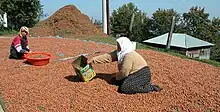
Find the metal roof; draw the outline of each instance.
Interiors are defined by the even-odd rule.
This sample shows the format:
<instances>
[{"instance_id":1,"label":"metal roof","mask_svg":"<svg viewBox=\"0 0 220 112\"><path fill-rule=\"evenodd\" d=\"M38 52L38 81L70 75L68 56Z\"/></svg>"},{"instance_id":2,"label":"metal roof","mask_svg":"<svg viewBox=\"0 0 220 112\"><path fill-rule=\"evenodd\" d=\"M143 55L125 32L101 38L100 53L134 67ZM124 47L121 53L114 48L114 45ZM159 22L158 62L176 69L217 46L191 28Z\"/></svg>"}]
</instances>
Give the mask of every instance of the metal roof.
<instances>
[{"instance_id":1,"label":"metal roof","mask_svg":"<svg viewBox=\"0 0 220 112\"><path fill-rule=\"evenodd\" d=\"M171 46L183 48L189 49L187 48L202 47L209 46L213 46L214 44L201 40L186 34L174 33L173 33L171 42ZM156 44L165 45L166 45L168 37L168 33L155 37L154 38L143 41L143 42Z\"/></svg>"}]
</instances>

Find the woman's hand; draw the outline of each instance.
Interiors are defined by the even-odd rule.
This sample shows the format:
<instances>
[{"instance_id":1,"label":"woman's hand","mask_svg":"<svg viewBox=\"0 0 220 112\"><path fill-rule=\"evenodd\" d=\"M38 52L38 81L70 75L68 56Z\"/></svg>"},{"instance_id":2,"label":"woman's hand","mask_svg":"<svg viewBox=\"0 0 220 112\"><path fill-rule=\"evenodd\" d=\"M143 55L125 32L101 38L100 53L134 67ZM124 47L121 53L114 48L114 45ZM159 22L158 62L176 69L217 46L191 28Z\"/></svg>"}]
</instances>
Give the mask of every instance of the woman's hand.
<instances>
[{"instance_id":1,"label":"woman's hand","mask_svg":"<svg viewBox=\"0 0 220 112\"><path fill-rule=\"evenodd\" d=\"M93 58L89 60L87 60L88 65L89 64L92 64L93 62Z\"/></svg>"},{"instance_id":2,"label":"woman's hand","mask_svg":"<svg viewBox=\"0 0 220 112\"><path fill-rule=\"evenodd\" d=\"M25 51L25 54L32 53L32 51Z\"/></svg>"}]
</instances>

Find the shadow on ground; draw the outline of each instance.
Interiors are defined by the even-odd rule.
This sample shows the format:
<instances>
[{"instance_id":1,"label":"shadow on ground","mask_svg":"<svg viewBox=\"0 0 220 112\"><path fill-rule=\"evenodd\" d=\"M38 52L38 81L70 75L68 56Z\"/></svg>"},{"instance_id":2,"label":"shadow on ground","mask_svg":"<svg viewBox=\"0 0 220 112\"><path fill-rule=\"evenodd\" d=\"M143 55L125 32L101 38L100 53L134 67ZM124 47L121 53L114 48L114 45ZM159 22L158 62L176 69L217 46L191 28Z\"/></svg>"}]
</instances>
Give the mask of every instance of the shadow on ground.
<instances>
[{"instance_id":1,"label":"shadow on ground","mask_svg":"<svg viewBox=\"0 0 220 112\"><path fill-rule=\"evenodd\" d=\"M91 80L100 79L107 81L106 82L112 85L115 85L115 74L101 73L96 73L96 76ZM74 82L82 82L82 81L78 76L74 75L71 75L63 77L69 81Z\"/></svg>"}]
</instances>

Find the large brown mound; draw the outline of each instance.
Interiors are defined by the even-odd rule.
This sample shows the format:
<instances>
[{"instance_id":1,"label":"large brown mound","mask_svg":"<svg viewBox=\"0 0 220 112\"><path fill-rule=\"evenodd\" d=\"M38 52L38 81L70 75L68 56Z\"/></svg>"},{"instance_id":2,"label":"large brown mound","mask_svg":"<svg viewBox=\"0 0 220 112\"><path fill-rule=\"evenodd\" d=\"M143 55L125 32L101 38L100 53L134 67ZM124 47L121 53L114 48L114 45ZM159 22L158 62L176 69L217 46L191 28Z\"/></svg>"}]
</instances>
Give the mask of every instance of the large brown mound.
<instances>
[{"instance_id":1,"label":"large brown mound","mask_svg":"<svg viewBox=\"0 0 220 112\"><path fill-rule=\"evenodd\" d=\"M83 14L73 5L67 5L60 9L47 19L40 22L34 27L32 28L30 32L32 35L33 36L53 36L57 35L62 36L68 35L75 36L93 36L100 35L104 36L100 29L96 28L96 26L92 23L87 15Z\"/></svg>"},{"instance_id":2,"label":"large brown mound","mask_svg":"<svg viewBox=\"0 0 220 112\"><path fill-rule=\"evenodd\" d=\"M56 61L57 59L72 56L76 56L83 53L90 53L95 51L108 52L116 48L101 44L97 44L93 42L85 42L77 40L52 38L32 38L29 40L31 49L35 51L46 51L52 54L51 62L47 65L43 66L24 66L24 60L8 60L8 47L11 43L11 39L0 39L0 55L1 59L0 60L0 92L5 101L8 112L72 112L152 112L220 112L220 68L215 67L210 65L186 59L183 59L166 54L149 50L138 50L138 51L148 63L152 73L152 82L163 88L162 92L155 92L130 95L121 94L117 92L117 86L111 84L109 77L117 71L117 67L116 63L97 65L93 66L98 76L88 83L80 82L76 79L75 73L71 65L71 61ZM65 55L58 55L62 53Z\"/></svg>"}]
</instances>

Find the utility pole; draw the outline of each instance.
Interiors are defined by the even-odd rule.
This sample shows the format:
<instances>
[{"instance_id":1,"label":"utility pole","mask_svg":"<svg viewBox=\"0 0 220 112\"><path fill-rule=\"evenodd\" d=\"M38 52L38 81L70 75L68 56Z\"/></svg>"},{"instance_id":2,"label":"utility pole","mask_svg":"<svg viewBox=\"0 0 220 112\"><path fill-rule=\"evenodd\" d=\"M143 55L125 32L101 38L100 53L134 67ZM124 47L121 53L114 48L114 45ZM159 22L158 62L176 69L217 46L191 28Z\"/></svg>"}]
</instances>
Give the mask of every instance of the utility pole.
<instances>
[{"instance_id":1,"label":"utility pole","mask_svg":"<svg viewBox=\"0 0 220 112\"><path fill-rule=\"evenodd\" d=\"M109 0L106 0L106 5L107 11L106 9L107 13L107 35L110 35L110 24L109 19L110 21L109 17L110 18L109 5Z\"/></svg>"},{"instance_id":2,"label":"utility pole","mask_svg":"<svg viewBox=\"0 0 220 112\"><path fill-rule=\"evenodd\" d=\"M132 31L133 24L135 15L135 13L133 13L132 16L130 25L129 30L129 35L128 33L129 37L127 38L130 38Z\"/></svg>"},{"instance_id":3,"label":"utility pole","mask_svg":"<svg viewBox=\"0 0 220 112\"><path fill-rule=\"evenodd\" d=\"M106 6L107 1L106 0L102 0L102 19L103 31L106 35L107 33L107 6L106 8L107 4Z\"/></svg>"},{"instance_id":4,"label":"utility pole","mask_svg":"<svg viewBox=\"0 0 220 112\"><path fill-rule=\"evenodd\" d=\"M167 49L170 49L171 39L172 41L172 35L175 23L175 16L173 16L171 27L170 32L169 32L166 46Z\"/></svg>"},{"instance_id":5,"label":"utility pole","mask_svg":"<svg viewBox=\"0 0 220 112\"><path fill-rule=\"evenodd\" d=\"M135 14L133 12L130 25L129 30L131 33L132 29L132 28L134 20Z\"/></svg>"}]
</instances>

